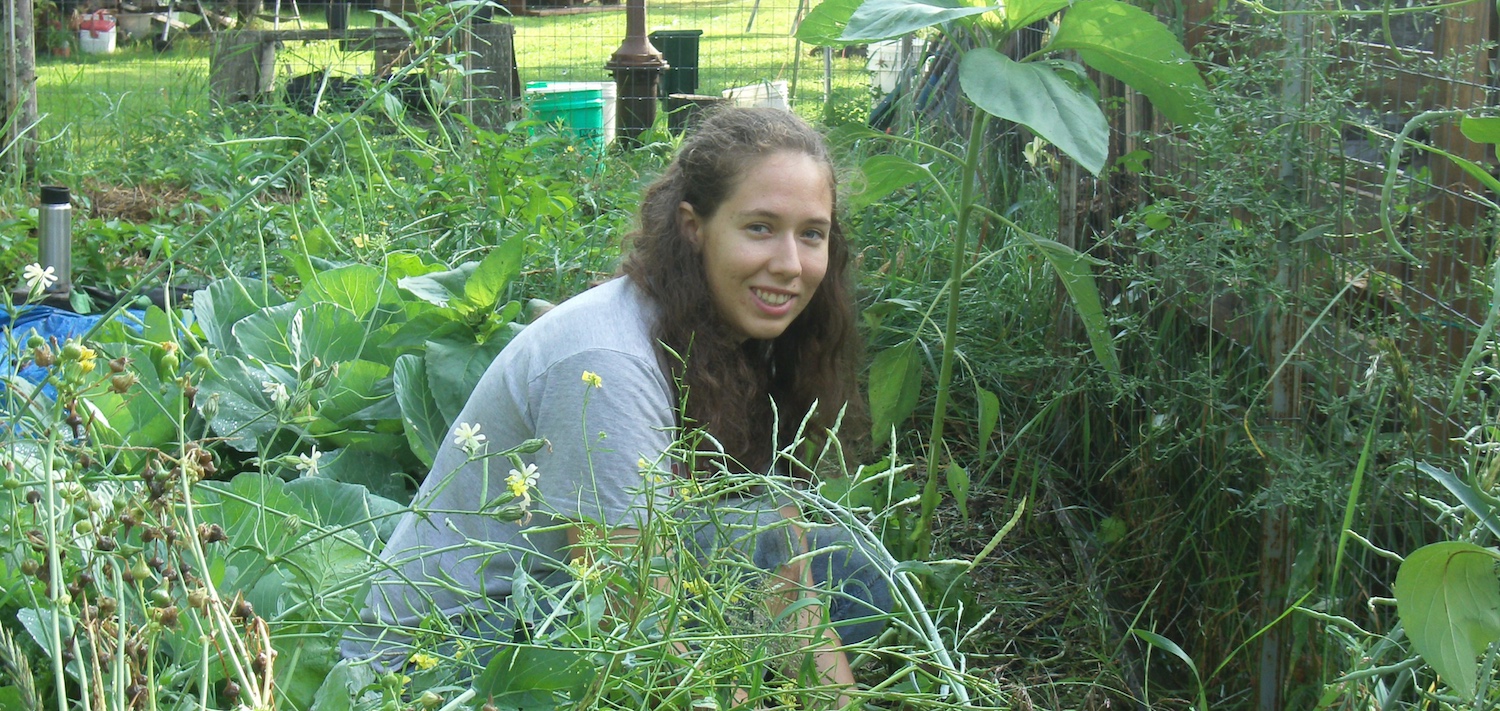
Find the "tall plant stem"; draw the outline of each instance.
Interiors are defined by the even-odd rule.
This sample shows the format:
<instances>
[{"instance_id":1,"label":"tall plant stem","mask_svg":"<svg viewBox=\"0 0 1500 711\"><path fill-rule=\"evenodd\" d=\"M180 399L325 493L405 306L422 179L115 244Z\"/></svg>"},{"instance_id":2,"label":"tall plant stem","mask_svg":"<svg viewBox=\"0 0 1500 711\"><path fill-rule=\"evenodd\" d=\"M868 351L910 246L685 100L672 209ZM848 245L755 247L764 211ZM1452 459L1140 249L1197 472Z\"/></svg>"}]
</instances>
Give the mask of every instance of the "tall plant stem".
<instances>
[{"instance_id":1,"label":"tall plant stem","mask_svg":"<svg viewBox=\"0 0 1500 711\"><path fill-rule=\"evenodd\" d=\"M944 429L954 365L964 266L968 252L967 243L979 161L983 151L979 150L991 115L975 107L966 146L958 208L958 221L953 239L948 287L948 307L943 333L943 345L936 392L936 399L927 450L927 473L921 501L922 505L921 517L916 530L916 555L925 558L931 547L931 520L938 501L938 474L944 449Z\"/></svg>"}]
</instances>

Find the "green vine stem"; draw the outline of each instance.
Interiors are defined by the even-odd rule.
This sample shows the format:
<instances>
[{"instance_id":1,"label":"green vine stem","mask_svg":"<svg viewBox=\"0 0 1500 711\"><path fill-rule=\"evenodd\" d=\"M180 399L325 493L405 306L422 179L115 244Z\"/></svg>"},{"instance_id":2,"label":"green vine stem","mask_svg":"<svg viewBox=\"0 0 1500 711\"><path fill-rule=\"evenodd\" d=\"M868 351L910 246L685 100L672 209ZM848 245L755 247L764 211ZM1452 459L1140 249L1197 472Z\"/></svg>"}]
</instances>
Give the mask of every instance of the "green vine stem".
<instances>
[{"instance_id":1,"label":"green vine stem","mask_svg":"<svg viewBox=\"0 0 1500 711\"><path fill-rule=\"evenodd\" d=\"M1400 160L1409 137L1416 129L1434 121L1462 117L1466 112L1459 110L1425 111L1415 116L1406 123L1395 138L1388 156L1378 212L1389 249L1394 253L1413 262L1420 262L1418 258L1400 244L1390 217L1390 207Z\"/></svg>"}]
</instances>

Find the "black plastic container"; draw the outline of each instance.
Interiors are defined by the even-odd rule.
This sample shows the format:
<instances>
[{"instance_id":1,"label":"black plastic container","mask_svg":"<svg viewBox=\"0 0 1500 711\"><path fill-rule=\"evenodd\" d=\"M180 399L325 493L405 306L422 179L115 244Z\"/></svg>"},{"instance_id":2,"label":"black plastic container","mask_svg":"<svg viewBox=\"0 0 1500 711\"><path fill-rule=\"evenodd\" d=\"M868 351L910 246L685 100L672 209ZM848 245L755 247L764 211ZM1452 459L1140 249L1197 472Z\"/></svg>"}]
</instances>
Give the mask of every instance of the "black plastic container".
<instances>
[{"instance_id":1,"label":"black plastic container","mask_svg":"<svg viewBox=\"0 0 1500 711\"><path fill-rule=\"evenodd\" d=\"M667 97L673 94L696 94L698 84L699 50L702 30L660 30L650 34L649 39L652 45L659 50L670 67L661 78L657 96Z\"/></svg>"}]
</instances>

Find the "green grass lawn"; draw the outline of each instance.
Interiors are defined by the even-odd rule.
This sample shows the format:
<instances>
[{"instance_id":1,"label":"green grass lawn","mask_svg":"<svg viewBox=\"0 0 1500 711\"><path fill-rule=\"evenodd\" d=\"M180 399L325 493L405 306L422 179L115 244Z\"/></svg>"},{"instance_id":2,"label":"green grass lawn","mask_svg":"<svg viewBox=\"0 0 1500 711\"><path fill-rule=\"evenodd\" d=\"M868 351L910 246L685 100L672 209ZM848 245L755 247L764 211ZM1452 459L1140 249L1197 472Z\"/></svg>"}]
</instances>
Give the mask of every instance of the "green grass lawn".
<instances>
[{"instance_id":1,"label":"green grass lawn","mask_svg":"<svg viewBox=\"0 0 1500 711\"><path fill-rule=\"evenodd\" d=\"M156 52L148 42L121 41L118 51L110 55L85 55L75 52L71 58L41 57L38 69L38 104L44 118L39 130L44 139L63 143L76 154L89 152L92 145L121 136L122 121L169 121L188 112L208 112L208 40L185 35L166 52ZM727 88L778 79L794 83L793 101L804 116L822 116L824 61L796 43L791 36L795 5L757 5L753 0L664 0L650 4L648 30L701 30L697 93L716 94ZM608 81L603 66L624 35L625 12L607 11L586 14L510 18L516 29L517 62L522 81ZM374 68L373 52L341 52L336 42L287 42L278 52L277 80L328 67L346 75L369 74ZM864 116L870 101L864 60L836 58L832 77L839 116ZM302 10L302 27L327 27L321 5ZM350 26L373 26L375 15L366 11L351 12Z\"/></svg>"}]
</instances>

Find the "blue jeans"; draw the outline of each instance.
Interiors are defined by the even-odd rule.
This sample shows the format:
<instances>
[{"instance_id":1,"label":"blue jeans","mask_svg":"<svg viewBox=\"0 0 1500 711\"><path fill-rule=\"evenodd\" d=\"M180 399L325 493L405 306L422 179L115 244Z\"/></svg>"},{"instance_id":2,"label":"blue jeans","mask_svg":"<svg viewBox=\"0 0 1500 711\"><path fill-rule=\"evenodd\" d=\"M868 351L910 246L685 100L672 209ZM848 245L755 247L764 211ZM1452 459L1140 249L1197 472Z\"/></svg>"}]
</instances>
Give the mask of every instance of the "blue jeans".
<instances>
[{"instance_id":1,"label":"blue jeans","mask_svg":"<svg viewBox=\"0 0 1500 711\"><path fill-rule=\"evenodd\" d=\"M871 639L883 629L886 618L895 607L892 591L874 562L862 552L851 533L838 526L809 526L805 525L808 549L816 552L808 562L813 582L825 603L830 621L844 643L853 644ZM725 554L740 556L760 571L776 571L799 553L792 522L783 518L777 505L766 497L732 502L697 512L688 519L694 552L702 563Z\"/></svg>"}]
</instances>

